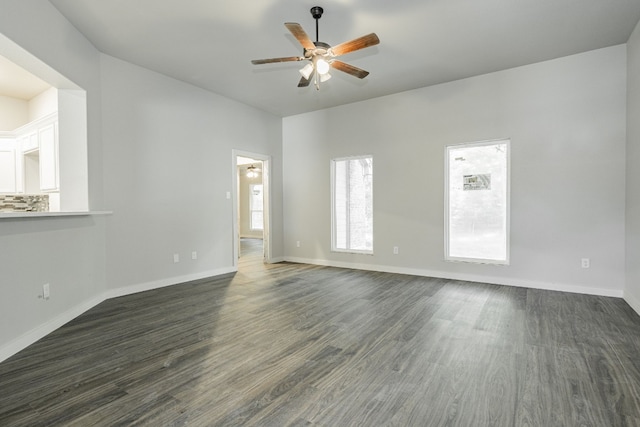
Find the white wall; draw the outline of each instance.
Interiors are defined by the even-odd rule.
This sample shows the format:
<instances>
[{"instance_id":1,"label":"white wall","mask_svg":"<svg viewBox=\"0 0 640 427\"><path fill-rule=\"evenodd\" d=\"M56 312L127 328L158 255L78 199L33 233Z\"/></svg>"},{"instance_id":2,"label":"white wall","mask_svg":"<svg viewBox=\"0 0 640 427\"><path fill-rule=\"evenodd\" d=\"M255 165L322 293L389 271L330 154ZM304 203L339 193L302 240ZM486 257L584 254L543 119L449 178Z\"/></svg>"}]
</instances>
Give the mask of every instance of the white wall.
<instances>
[{"instance_id":1,"label":"white wall","mask_svg":"<svg viewBox=\"0 0 640 427\"><path fill-rule=\"evenodd\" d=\"M58 111L58 90L55 88L51 88L46 90L28 101L29 115L29 122L36 120Z\"/></svg>"},{"instance_id":2,"label":"white wall","mask_svg":"<svg viewBox=\"0 0 640 427\"><path fill-rule=\"evenodd\" d=\"M636 311L640 313L640 257L640 190L640 175L637 170L640 163L640 22L636 27L627 44L627 59L628 63L627 80L627 135L626 158L627 162L626 169L626 282L624 294L625 299Z\"/></svg>"},{"instance_id":3,"label":"white wall","mask_svg":"<svg viewBox=\"0 0 640 427\"><path fill-rule=\"evenodd\" d=\"M158 286L233 270L232 204L225 194L232 191L232 177L236 169L232 157L232 149L263 153L273 156L274 254L282 257L281 122L280 118L105 55L102 59L104 154L106 205L114 211L107 228L107 270L109 287L121 292ZM173 253L180 254L180 263L173 263ZM191 251L198 251L198 260L191 260Z\"/></svg>"},{"instance_id":4,"label":"white wall","mask_svg":"<svg viewBox=\"0 0 640 427\"><path fill-rule=\"evenodd\" d=\"M439 276L599 294L621 296L624 285L625 125L625 46L623 45L546 62L283 119L285 247L286 257L292 260ZM511 204L511 263L510 267L444 262L443 202L444 146L450 144L496 139L512 138ZM330 187L329 166L330 158L371 153L374 157L374 256L330 253ZM591 269L581 269L580 260L584 257L591 258ZM400 255L392 255L392 246L399 246Z\"/></svg>"},{"instance_id":5,"label":"white wall","mask_svg":"<svg viewBox=\"0 0 640 427\"><path fill-rule=\"evenodd\" d=\"M0 131L12 131L19 127L28 123L28 102L24 100L0 95Z\"/></svg>"}]
</instances>

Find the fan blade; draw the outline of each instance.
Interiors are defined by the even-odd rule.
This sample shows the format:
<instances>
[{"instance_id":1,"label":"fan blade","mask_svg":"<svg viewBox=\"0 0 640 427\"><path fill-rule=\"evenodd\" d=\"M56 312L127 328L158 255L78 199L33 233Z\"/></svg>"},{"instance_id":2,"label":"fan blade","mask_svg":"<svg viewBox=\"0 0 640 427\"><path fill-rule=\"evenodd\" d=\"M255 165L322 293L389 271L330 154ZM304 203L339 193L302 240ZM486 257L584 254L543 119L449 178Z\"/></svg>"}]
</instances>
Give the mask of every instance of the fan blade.
<instances>
[{"instance_id":1,"label":"fan blade","mask_svg":"<svg viewBox=\"0 0 640 427\"><path fill-rule=\"evenodd\" d=\"M303 57L293 56L295 57L288 57L272 58L268 59L252 60L251 63L255 65L284 62L300 61L306 59Z\"/></svg>"},{"instance_id":2,"label":"fan blade","mask_svg":"<svg viewBox=\"0 0 640 427\"><path fill-rule=\"evenodd\" d=\"M369 72L341 61L337 60L331 61L331 66L336 69L356 77L362 79L367 76Z\"/></svg>"},{"instance_id":3,"label":"fan blade","mask_svg":"<svg viewBox=\"0 0 640 427\"><path fill-rule=\"evenodd\" d=\"M312 50L316 48L316 47L304 30L299 23L286 23L284 24L303 47L304 49L308 50Z\"/></svg>"},{"instance_id":4,"label":"fan blade","mask_svg":"<svg viewBox=\"0 0 640 427\"><path fill-rule=\"evenodd\" d=\"M298 87L308 87L314 77L315 71L310 74L309 79L305 79L305 78L306 77L302 76L298 84Z\"/></svg>"},{"instance_id":5,"label":"fan blade","mask_svg":"<svg viewBox=\"0 0 640 427\"><path fill-rule=\"evenodd\" d=\"M378 37L375 33L372 33L347 42L345 42L331 48L329 52L332 52L333 56L339 56L351 52L372 46L377 45L380 41Z\"/></svg>"}]
</instances>

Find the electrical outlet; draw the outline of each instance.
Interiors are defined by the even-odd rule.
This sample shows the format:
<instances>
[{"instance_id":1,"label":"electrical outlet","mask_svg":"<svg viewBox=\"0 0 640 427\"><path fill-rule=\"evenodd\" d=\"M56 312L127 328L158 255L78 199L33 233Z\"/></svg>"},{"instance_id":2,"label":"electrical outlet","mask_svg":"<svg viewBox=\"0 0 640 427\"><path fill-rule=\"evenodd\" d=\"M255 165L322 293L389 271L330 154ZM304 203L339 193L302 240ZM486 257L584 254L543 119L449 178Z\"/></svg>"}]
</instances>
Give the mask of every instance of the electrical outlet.
<instances>
[{"instance_id":1,"label":"electrical outlet","mask_svg":"<svg viewBox=\"0 0 640 427\"><path fill-rule=\"evenodd\" d=\"M173 257L173 262L175 263L179 263L180 259L179 254L174 254Z\"/></svg>"},{"instance_id":2,"label":"electrical outlet","mask_svg":"<svg viewBox=\"0 0 640 427\"><path fill-rule=\"evenodd\" d=\"M393 249L393 253L394 255L398 255L399 253L399 248L398 246L394 246Z\"/></svg>"},{"instance_id":3,"label":"electrical outlet","mask_svg":"<svg viewBox=\"0 0 640 427\"><path fill-rule=\"evenodd\" d=\"M584 268L590 268L590 259L588 258L582 258L581 263L581 267Z\"/></svg>"},{"instance_id":4,"label":"electrical outlet","mask_svg":"<svg viewBox=\"0 0 640 427\"><path fill-rule=\"evenodd\" d=\"M48 300L50 297L50 284L48 283L44 283L43 286L42 293L43 299Z\"/></svg>"},{"instance_id":5,"label":"electrical outlet","mask_svg":"<svg viewBox=\"0 0 640 427\"><path fill-rule=\"evenodd\" d=\"M197 260L197 253L196 251L192 251L191 255L191 259L193 260Z\"/></svg>"},{"instance_id":6,"label":"electrical outlet","mask_svg":"<svg viewBox=\"0 0 640 427\"><path fill-rule=\"evenodd\" d=\"M296 241L296 247L301 247L301 242L300 241Z\"/></svg>"}]
</instances>

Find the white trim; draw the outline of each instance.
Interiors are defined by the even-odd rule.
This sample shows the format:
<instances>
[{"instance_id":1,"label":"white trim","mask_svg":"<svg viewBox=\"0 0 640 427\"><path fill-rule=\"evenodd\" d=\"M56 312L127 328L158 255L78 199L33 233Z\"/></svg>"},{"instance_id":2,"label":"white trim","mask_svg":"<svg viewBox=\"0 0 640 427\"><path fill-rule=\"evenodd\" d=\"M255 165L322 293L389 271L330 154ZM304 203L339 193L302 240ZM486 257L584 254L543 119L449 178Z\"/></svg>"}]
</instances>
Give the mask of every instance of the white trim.
<instances>
[{"instance_id":1,"label":"white trim","mask_svg":"<svg viewBox=\"0 0 640 427\"><path fill-rule=\"evenodd\" d=\"M88 310L99 304L105 300L105 295L103 294L83 302L75 306L44 323L39 325L4 345L0 346L0 362L5 360L41 339Z\"/></svg>"},{"instance_id":2,"label":"white trim","mask_svg":"<svg viewBox=\"0 0 640 427\"><path fill-rule=\"evenodd\" d=\"M272 226L272 206L271 195L272 191L271 182L272 155L263 154L236 149L232 149L232 189L231 194L232 210L231 215L232 222L231 226L232 230L232 263L233 267L237 268L238 262L240 243L239 241L240 237L238 220L239 188L238 170L237 157L244 157L262 161L263 206L264 224L263 237L263 243L264 261L271 264L272 244L271 234Z\"/></svg>"},{"instance_id":3,"label":"white trim","mask_svg":"<svg viewBox=\"0 0 640 427\"><path fill-rule=\"evenodd\" d=\"M624 292L624 296L623 297L624 299L635 312L640 315L640 300L631 294L627 292Z\"/></svg>"},{"instance_id":4,"label":"white trim","mask_svg":"<svg viewBox=\"0 0 640 427\"><path fill-rule=\"evenodd\" d=\"M374 254L373 250L368 250L348 249L338 249L334 248L330 251L336 253L344 253L360 255L374 255Z\"/></svg>"},{"instance_id":5,"label":"white trim","mask_svg":"<svg viewBox=\"0 0 640 427\"><path fill-rule=\"evenodd\" d=\"M186 275L162 279L130 286L126 286L114 289L107 290L104 295L105 296L104 300L137 293L185 283L188 282L222 275L235 272L237 271L237 267L226 267L217 269Z\"/></svg>"},{"instance_id":6,"label":"white trim","mask_svg":"<svg viewBox=\"0 0 640 427\"><path fill-rule=\"evenodd\" d=\"M6 212L0 213L0 219L11 218L22 218L26 219L31 218L58 217L71 216L85 216L106 215L110 215L114 212L110 211L78 211L76 212Z\"/></svg>"},{"instance_id":7,"label":"white trim","mask_svg":"<svg viewBox=\"0 0 640 427\"><path fill-rule=\"evenodd\" d=\"M489 276L485 276L463 273L456 273L434 270L417 269L380 265L376 265L357 263L341 262L317 259L310 259L294 257L285 257L285 261L298 263L362 270L391 273L456 280L536 289L566 292L582 294L623 298L623 291L619 290L600 288L595 288L584 286L551 282L532 281L512 278Z\"/></svg>"},{"instance_id":8,"label":"white trim","mask_svg":"<svg viewBox=\"0 0 640 427\"><path fill-rule=\"evenodd\" d=\"M249 184L249 231L255 231L264 232L264 185L261 180L260 184L253 183ZM253 209L254 200L253 196L254 190L256 186L260 186L263 197L263 202L260 210ZM263 216L263 220L260 228L254 228L253 217L253 212L261 212Z\"/></svg>"},{"instance_id":9,"label":"white trim","mask_svg":"<svg viewBox=\"0 0 640 427\"><path fill-rule=\"evenodd\" d=\"M208 278L236 272L238 267L226 267L188 275L180 276L108 290L93 298L83 302L75 306L44 323L39 325L4 345L0 346L0 363L21 351L54 331L75 318L99 304L109 299L164 287L176 285L196 280Z\"/></svg>"},{"instance_id":10,"label":"white trim","mask_svg":"<svg viewBox=\"0 0 640 427\"><path fill-rule=\"evenodd\" d=\"M38 128L47 125L56 123L59 117L58 118L59 111L55 111L26 124L19 127L13 130L14 137L18 137L22 134L38 130Z\"/></svg>"},{"instance_id":11,"label":"white trim","mask_svg":"<svg viewBox=\"0 0 640 427\"><path fill-rule=\"evenodd\" d=\"M270 263L290 262L334 267L412 275L475 282L558 291L613 297L622 297L640 315L640 302L631 295L619 290L596 288L564 284L521 280L509 278L486 277L468 274L455 274L433 270L413 269L389 266L380 266L367 264L339 262L324 260L293 257L279 257L270 259ZM68 310L49 321L34 328L0 347L0 363L16 354L95 306L109 299L155 289L181 284L187 282L237 272L237 266L221 268L204 272L170 278L124 287L109 290Z\"/></svg>"}]
</instances>

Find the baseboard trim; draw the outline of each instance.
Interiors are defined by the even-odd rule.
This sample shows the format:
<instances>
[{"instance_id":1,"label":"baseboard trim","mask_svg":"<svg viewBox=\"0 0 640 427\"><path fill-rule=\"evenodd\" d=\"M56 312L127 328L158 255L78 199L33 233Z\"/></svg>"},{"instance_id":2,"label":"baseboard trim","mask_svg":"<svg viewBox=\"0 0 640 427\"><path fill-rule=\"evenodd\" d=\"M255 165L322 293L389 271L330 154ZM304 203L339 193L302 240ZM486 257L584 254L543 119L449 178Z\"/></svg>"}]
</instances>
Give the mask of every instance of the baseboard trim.
<instances>
[{"instance_id":1,"label":"baseboard trim","mask_svg":"<svg viewBox=\"0 0 640 427\"><path fill-rule=\"evenodd\" d=\"M23 334L0 348L0 363L22 350L38 341L83 313L104 301L104 294L101 295L81 303L62 313L49 321L38 326Z\"/></svg>"},{"instance_id":2,"label":"baseboard trim","mask_svg":"<svg viewBox=\"0 0 640 427\"><path fill-rule=\"evenodd\" d=\"M133 294L183 283L206 278L218 276L230 273L237 272L237 267L226 267L187 275L179 276L152 281L130 286L126 286L108 290L105 294L106 296L104 300Z\"/></svg>"},{"instance_id":3,"label":"baseboard trim","mask_svg":"<svg viewBox=\"0 0 640 427\"><path fill-rule=\"evenodd\" d=\"M341 262L318 259L310 259L294 257L285 257L285 260L291 262L345 268L401 274L457 280L528 288L546 290L558 291L582 294L623 298L623 290L616 290L600 288L594 288L567 284L542 282L491 276L485 276L463 273L455 273L435 270L417 269L391 266Z\"/></svg>"},{"instance_id":4,"label":"baseboard trim","mask_svg":"<svg viewBox=\"0 0 640 427\"><path fill-rule=\"evenodd\" d=\"M594 295L624 298L627 303L640 315L640 301L630 294L615 290L563 284L521 280L517 279L475 275L462 273L453 273L434 270L417 269L356 263L340 262L326 260L291 257L279 257L271 259L272 264L283 261L315 265L402 274L503 285ZM64 312L47 322L38 326L6 344L0 347L0 363L39 340L93 307L109 299L211 277L237 272L237 267L226 267L213 270L142 283L135 285L111 289Z\"/></svg>"},{"instance_id":5,"label":"baseboard trim","mask_svg":"<svg viewBox=\"0 0 640 427\"><path fill-rule=\"evenodd\" d=\"M623 299L624 297L624 299L635 312L639 315L640 315L640 300L631 294L625 291Z\"/></svg>"},{"instance_id":6,"label":"baseboard trim","mask_svg":"<svg viewBox=\"0 0 640 427\"><path fill-rule=\"evenodd\" d=\"M46 323L42 324L11 341L7 344L0 347L0 363L21 351L85 312L106 300L118 297L188 282L222 275L238 271L236 266L223 268L148 282L136 285L129 286L108 290L93 298L81 303L62 313Z\"/></svg>"}]
</instances>

